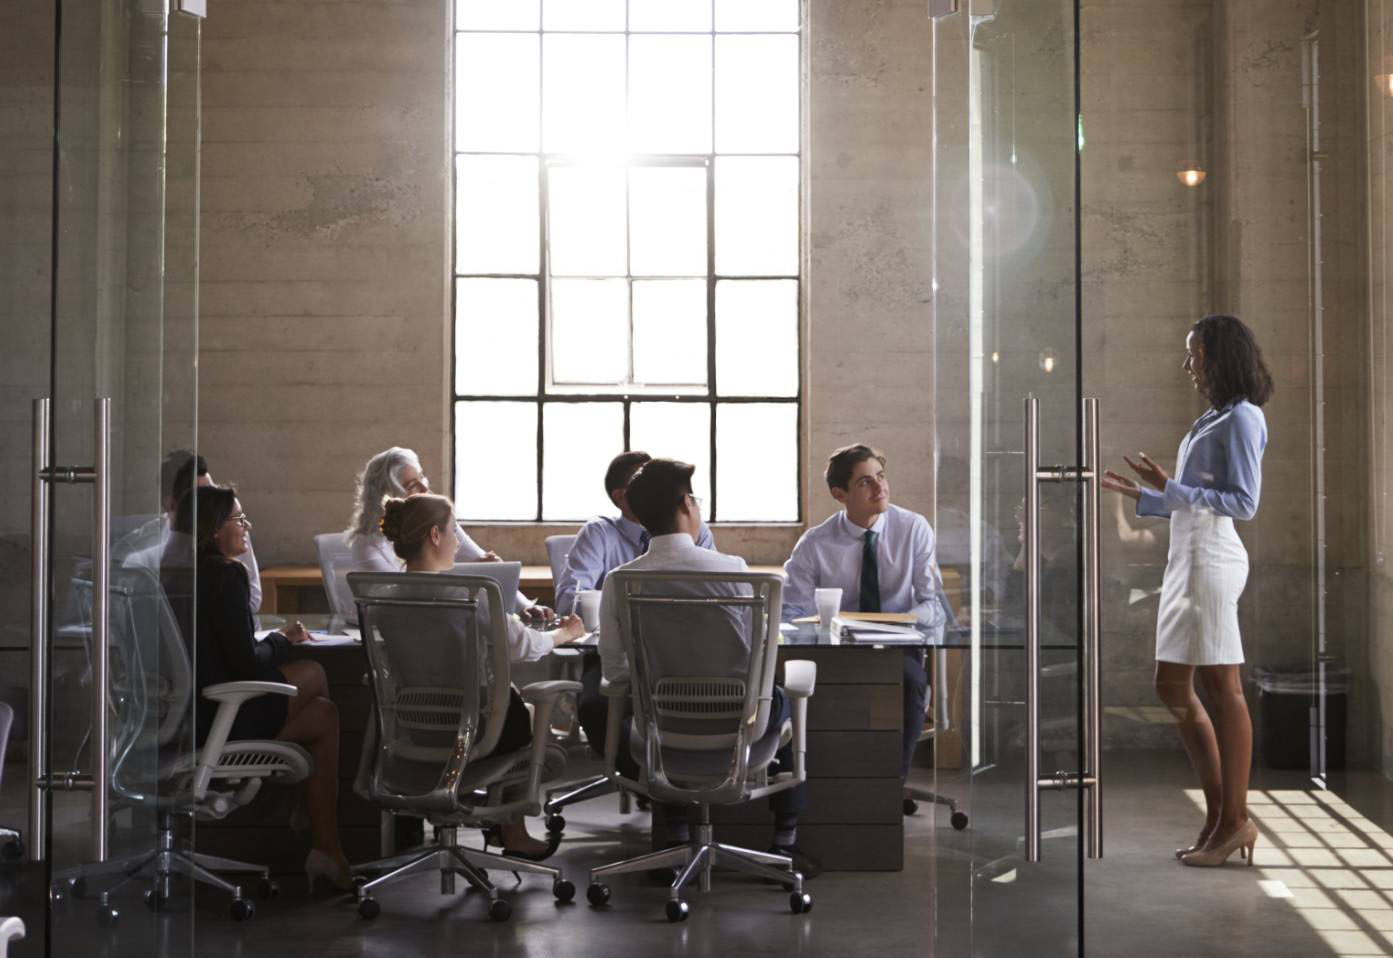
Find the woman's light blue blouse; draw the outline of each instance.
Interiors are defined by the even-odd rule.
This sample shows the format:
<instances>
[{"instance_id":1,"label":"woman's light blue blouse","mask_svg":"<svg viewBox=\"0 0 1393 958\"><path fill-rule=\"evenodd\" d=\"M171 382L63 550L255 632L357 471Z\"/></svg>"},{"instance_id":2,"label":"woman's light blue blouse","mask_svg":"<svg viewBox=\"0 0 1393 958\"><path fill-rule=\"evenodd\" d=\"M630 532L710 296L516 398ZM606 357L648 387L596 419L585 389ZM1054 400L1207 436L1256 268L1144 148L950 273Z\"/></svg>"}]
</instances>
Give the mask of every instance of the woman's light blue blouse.
<instances>
[{"instance_id":1,"label":"woman's light blue blouse","mask_svg":"<svg viewBox=\"0 0 1393 958\"><path fill-rule=\"evenodd\" d=\"M1210 409L1195 422L1181 447L1183 466L1167 483L1163 491L1142 488L1136 511L1139 516L1169 517L1176 509L1202 509L1238 520L1250 520L1257 512L1261 488L1261 461L1267 438L1265 418L1261 410L1244 399L1239 399L1218 410Z\"/></svg>"}]
</instances>

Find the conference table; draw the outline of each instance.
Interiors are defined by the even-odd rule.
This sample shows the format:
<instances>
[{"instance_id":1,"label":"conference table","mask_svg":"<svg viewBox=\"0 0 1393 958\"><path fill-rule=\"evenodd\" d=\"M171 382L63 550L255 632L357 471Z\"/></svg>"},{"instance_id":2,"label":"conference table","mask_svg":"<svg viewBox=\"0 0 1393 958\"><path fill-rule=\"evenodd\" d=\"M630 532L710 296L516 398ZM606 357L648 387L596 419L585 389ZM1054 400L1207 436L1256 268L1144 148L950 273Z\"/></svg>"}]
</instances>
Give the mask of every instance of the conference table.
<instances>
[{"instance_id":1,"label":"conference table","mask_svg":"<svg viewBox=\"0 0 1393 958\"><path fill-rule=\"evenodd\" d=\"M817 686L808 710L809 807L799 820L799 844L830 870L900 870L905 862L902 800L903 642L835 641L812 625L782 628L778 661L805 659L818 664ZM372 693L364 679L368 664L355 629L340 629L336 635L318 631L334 625L327 614L299 616L318 638L295 648L295 656L311 657L323 665L340 715L340 827L349 860L369 860L395 851L394 821L351 789L371 712ZM251 805L218 822L200 823L196 840L200 850L264 862L280 874L302 869L306 848L288 831L288 789L266 788ZM713 809L713 821L722 840L758 848L768 847L772 824L765 800ZM951 676L955 669L942 663L962 642L952 636L925 634L909 645L937 654L937 675ZM282 617L262 614L260 626L270 629L283 621ZM950 708L955 695L949 691L938 699ZM613 796L593 800L618 802ZM938 682L947 691L952 683Z\"/></svg>"}]
</instances>

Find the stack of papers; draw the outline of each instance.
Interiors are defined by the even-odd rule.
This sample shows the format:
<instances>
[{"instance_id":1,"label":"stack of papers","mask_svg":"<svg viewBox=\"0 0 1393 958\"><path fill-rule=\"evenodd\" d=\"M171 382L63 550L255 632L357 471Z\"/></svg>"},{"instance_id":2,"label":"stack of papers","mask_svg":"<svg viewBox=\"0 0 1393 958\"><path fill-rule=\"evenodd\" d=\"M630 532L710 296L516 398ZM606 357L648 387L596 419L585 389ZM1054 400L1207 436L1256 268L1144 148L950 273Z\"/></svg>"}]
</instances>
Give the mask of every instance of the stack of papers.
<instances>
[{"instance_id":1,"label":"stack of papers","mask_svg":"<svg viewBox=\"0 0 1393 958\"><path fill-rule=\"evenodd\" d=\"M924 643L924 636L913 625L887 621L868 621L863 619L837 616L832 619L832 632L846 640L861 641L879 644L911 644L918 645ZM912 623L912 615L908 618Z\"/></svg>"}]
</instances>

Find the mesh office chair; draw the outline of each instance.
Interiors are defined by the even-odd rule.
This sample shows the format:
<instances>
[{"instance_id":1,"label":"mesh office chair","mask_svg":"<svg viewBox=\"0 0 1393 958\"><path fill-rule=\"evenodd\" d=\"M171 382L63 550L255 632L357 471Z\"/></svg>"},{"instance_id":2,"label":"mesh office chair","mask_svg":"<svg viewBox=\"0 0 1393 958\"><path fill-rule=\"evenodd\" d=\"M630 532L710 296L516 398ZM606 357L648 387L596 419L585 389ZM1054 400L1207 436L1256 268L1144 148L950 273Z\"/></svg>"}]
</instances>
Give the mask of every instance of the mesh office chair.
<instances>
[{"instance_id":1,"label":"mesh office chair","mask_svg":"<svg viewBox=\"0 0 1393 958\"><path fill-rule=\"evenodd\" d=\"M0 861L13 862L23 858L24 848L21 833L16 829L0 825ZM0 781L2 781L6 749L12 727L14 714L12 706L0 701Z\"/></svg>"},{"instance_id":2,"label":"mesh office chair","mask_svg":"<svg viewBox=\"0 0 1393 958\"><path fill-rule=\"evenodd\" d=\"M488 879L485 867L548 875L558 901L570 901L576 890L557 867L458 846L458 828L501 825L512 813L539 814L542 776L554 777L564 768L565 754L549 737L550 714L559 696L579 689L578 682L552 681L533 683L520 690L524 699L534 705L531 745L525 748L494 755L509 707L510 669L502 595L496 582L488 577L422 573L352 573L347 577L358 609L361 633L370 668L378 735L368 787L369 798L394 812L424 816L435 828L435 842L425 849L354 867L354 873L386 872L358 886L358 913L373 919L381 909L371 894L378 888L417 873L439 870L442 894L453 894L457 874L489 898L489 917L506 921L512 908ZM503 798L505 786L524 786L522 797Z\"/></svg>"},{"instance_id":3,"label":"mesh office chair","mask_svg":"<svg viewBox=\"0 0 1393 958\"><path fill-rule=\"evenodd\" d=\"M623 643L629 650L631 683L611 683L606 757L609 773L620 784L660 802L694 805L698 813L689 844L592 869L586 898L597 907L610 900L610 888L601 880L612 875L670 866L682 868L669 890L666 914L670 921L684 921L689 909L681 891L694 876L707 892L712 866L729 867L777 881L792 892L788 903L795 914L809 910L813 903L789 857L714 842L709 814L710 804L737 804L799 786L805 779L807 699L813 694L817 666L809 661L786 661L784 690L792 705L790 722L771 722L771 705L777 657L782 581L779 575L748 573L669 573L619 570L611 575ZM622 778L616 768L624 701L632 686L634 711L628 746L640 770L636 781ZM792 739L795 768L770 775L770 766L782 744Z\"/></svg>"},{"instance_id":4,"label":"mesh office chair","mask_svg":"<svg viewBox=\"0 0 1393 958\"><path fill-rule=\"evenodd\" d=\"M23 921L17 917L0 918L0 958L6 958L10 942L24 939L26 931Z\"/></svg>"},{"instance_id":5,"label":"mesh office chair","mask_svg":"<svg viewBox=\"0 0 1393 958\"><path fill-rule=\"evenodd\" d=\"M353 622L356 616L352 594L347 584L346 577L356 566L345 532L316 534L314 538L324 588L331 613L336 617L346 622Z\"/></svg>"},{"instance_id":6,"label":"mesh office chair","mask_svg":"<svg viewBox=\"0 0 1393 958\"><path fill-rule=\"evenodd\" d=\"M563 809L576 803L619 792L621 814L630 812L630 795L622 790L605 774L568 782L548 790L543 808L548 832L558 835L564 833L566 822L562 813ZM577 535L551 535L545 540L553 584L559 584L570 551L577 539ZM578 662L583 660L582 650L561 648L552 654L569 656ZM557 608L558 615L569 612Z\"/></svg>"},{"instance_id":7,"label":"mesh office chair","mask_svg":"<svg viewBox=\"0 0 1393 958\"><path fill-rule=\"evenodd\" d=\"M74 897L83 897L92 880L117 879L100 893L102 921L113 922L120 916L109 900L112 891L143 874L153 877L152 887L144 894L147 905L157 910L171 899L173 875L180 874L231 893L230 917L241 922L256 912L240 884L222 877L218 871L256 876L261 897L273 897L277 890L265 866L197 853L175 834L175 816L219 820L253 801L265 780L288 786L304 780L313 766L307 751L291 742L228 739L241 703L264 694L296 695L293 684L258 681L236 681L207 686L202 694L219 705L204 745L192 746L194 678L185 635L170 601L192 612L191 595L167 596L159 580L149 569L112 569L109 593L110 630L109 703L115 717L110 759L110 786L118 803L157 812L159 825L157 846L136 856L83 865L63 877ZM86 583L86 607L90 609L91 583Z\"/></svg>"}]
</instances>

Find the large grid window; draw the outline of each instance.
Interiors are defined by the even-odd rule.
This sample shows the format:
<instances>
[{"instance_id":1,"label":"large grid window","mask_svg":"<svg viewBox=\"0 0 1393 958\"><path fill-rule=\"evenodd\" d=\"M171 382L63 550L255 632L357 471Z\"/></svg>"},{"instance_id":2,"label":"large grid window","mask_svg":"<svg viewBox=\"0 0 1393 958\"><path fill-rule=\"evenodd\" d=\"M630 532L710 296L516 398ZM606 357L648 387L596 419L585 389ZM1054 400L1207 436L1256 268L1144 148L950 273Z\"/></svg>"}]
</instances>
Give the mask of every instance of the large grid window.
<instances>
[{"instance_id":1,"label":"large grid window","mask_svg":"<svg viewBox=\"0 0 1393 958\"><path fill-rule=\"evenodd\" d=\"M474 520L578 520L609 508L600 480L613 454L635 448L695 463L694 486L711 521L793 521L799 519L800 0L457 0L455 43L454 491L461 517Z\"/></svg>"}]
</instances>

